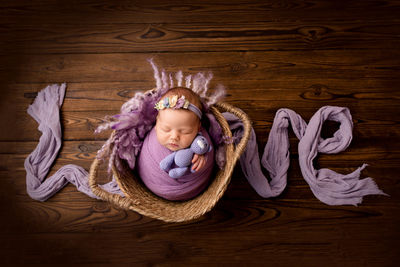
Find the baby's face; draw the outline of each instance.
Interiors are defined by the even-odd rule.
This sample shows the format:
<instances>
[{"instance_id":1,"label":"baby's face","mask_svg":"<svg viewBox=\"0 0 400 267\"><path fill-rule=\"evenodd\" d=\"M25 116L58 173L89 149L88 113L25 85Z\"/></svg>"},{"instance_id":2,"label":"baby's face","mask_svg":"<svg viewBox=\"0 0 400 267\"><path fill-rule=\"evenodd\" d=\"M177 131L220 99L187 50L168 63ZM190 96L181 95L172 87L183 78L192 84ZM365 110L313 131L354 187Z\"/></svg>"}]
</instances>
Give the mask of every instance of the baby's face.
<instances>
[{"instance_id":1,"label":"baby's face","mask_svg":"<svg viewBox=\"0 0 400 267\"><path fill-rule=\"evenodd\" d=\"M155 127L157 138L160 144L166 147L172 151L183 149L189 147L194 139L198 133L200 129L200 121L196 115L192 112L187 110L177 109L178 110L170 109L165 109L159 111Z\"/></svg>"}]
</instances>

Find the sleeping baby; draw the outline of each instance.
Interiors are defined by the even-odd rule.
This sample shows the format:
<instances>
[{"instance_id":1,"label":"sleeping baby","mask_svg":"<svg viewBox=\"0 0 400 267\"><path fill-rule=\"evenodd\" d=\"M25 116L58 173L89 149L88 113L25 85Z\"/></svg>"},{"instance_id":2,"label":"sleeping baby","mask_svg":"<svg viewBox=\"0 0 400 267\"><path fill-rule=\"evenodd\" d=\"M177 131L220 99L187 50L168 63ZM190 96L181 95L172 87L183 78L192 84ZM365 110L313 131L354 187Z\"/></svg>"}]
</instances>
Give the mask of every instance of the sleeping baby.
<instances>
[{"instance_id":1,"label":"sleeping baby","mask_svg":"<svg viewBox=\"0 0 400 267\"><path fill-rule=\"evenodd\" d=\"M156 123L152 130L148 133L144 141L138 160L138 167L139 174L146 186L157 195L170 200L186 200L194 197L203 191L208 184L212 171L214 163L214 154L211 148L212 142L207 132L202 126L203 108L199 96L190 89L182 87L176 87L169 90L160 98L155 107L158 111ZM174 156L175 152L193 147L192 142L199 136L205 140L198 143L202 148L206 146L206 151L196 153L197 150L193 150L189 168L176 168L184 171L175 176L168 172L169 169L174 167L172 160L168 160L168 168L162 169L163 163L160 168L160 163Z\"/></svg>"}]
</instances>

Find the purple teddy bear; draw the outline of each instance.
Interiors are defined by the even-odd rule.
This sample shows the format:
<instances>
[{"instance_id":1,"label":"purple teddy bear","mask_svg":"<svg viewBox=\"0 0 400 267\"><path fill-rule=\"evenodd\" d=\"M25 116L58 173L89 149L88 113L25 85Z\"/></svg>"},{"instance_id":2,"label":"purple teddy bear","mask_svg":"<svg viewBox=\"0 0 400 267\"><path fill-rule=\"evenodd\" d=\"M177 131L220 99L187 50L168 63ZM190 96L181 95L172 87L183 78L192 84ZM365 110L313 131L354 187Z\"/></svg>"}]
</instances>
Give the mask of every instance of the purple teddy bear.
<instances>
[{"instance_id":1,"label":"purple teddy bear","mask_svg":"<svg viewBox=\"0 0 400 267\"><path fill-rule=\"evenodd\" d=\"M168 172L170 177L174 178L178 178L184 175L188 170L192 160L195 153L201 155L206 153L212 150L212 148L205 137L201 135L197 135L189 148L179 150L172 153L164 158L160 163L160 168L165 171ZM172 168L173 163L175 163L176 167Z\"/></svg>"}]
</instances>

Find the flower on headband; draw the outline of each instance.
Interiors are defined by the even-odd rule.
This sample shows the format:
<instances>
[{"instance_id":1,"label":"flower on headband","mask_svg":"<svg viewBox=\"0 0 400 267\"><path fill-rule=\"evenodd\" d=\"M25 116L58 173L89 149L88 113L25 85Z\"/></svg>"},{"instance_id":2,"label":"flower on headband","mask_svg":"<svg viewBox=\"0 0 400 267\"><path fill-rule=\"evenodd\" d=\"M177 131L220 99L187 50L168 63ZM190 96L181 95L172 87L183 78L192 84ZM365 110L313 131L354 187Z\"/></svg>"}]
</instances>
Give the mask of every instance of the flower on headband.
<instances>
[{"instance_id":1,"label":"flower on headband","mask_svg":"<svg viewBox=\"0 0 400 267\"><path fill-rule=\"evenodd\" d=\"M188 109L188 107L190 103L189 101L185 99L185 96L180 96L182 97L178 98L178 95L174 95L170 97L165 97L165 98L159 101L155 104L155 109L160 110L162 110L166 108L180 109L181 108Z\"/></svg>"},{"instance_id":2,"label":"flower on headband","mask_svg":"<svg viewBox=\"0 0 400 267\"><path fill-rule=\"evenodd\" d=\"M184 103L183 107L184 109L188 109L190 102L186 100Z\"/></svg>"},{"instance_id":3,"label":"flower on headband","mask_svg":"<svg viewBox=\"0 0 400 267\"><path fill-rule=\"evenodd\" d=\"M169 106L170 108L174 108L177 102L178 98L178 97L179 96L176 95L172 96L169 100Z\"/></svg>"},{"instance_id":4,"label":"flower on headband","mask_svg":"<svg viewBox=\"0 0 400 267\"><path fill-rule=\"evenodd\" d=\"M169 102L169 98L167 97L166 96L163 100L163 104L165 108L169 108L170 107Z\"/></svg>"},{"instance_id":5,"label":"flower on headband","mask_svg":"<svg viewBox=\"0 0 400 267\"><path fill-rule=\"evenodd\" d=\"M175 107L176 108L178 109L183 107L186 101L185 102L185 98L183 95L182 97L178 99L176 104Z\"/></svg>"},{"instance_id":6,"label":"flower on headband","mask_svg":"<svg viewBox=\"0 0 400 267\"><path fill-rule=\"evenodd\" d=\"M155 109L159 110L163 110L165 108L162 102L160 101L155 104Z\"/></svg>"}]
</instances>

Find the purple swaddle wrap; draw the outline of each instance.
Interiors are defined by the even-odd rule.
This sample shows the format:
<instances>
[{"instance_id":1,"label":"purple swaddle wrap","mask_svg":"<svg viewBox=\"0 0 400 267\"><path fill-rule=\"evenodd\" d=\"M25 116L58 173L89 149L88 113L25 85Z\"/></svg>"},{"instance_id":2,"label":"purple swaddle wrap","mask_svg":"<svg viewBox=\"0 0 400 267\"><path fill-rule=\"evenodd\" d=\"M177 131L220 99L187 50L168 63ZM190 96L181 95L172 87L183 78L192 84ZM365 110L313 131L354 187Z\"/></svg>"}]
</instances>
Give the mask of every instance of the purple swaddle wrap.
<instances>
[{"instance_id":1,"label":"purple swaddle wrap","mask_svg":"<svg viewBox=\"0 0 400 267\"><path fill-rule=\"evenodd\" d=\"M172 153L171 151L160 144L157 139L155 128L153 128L144 140L140 154L137 163L137 167L140 177L146 186L148 188L157 195L169 200L185 200L190 199L201 193L208 184L211 176L214 164L214 150L211 151L205 154L207 158L205 166L197 172L193 173L189 172L178 179L174 179L169 176L167 172L163 171L160 167L160 161L162 160L168 155ZM202 129L201 133L206 138L209 143L212 143L207 131Z\"/></svg>"}]
</instances>

